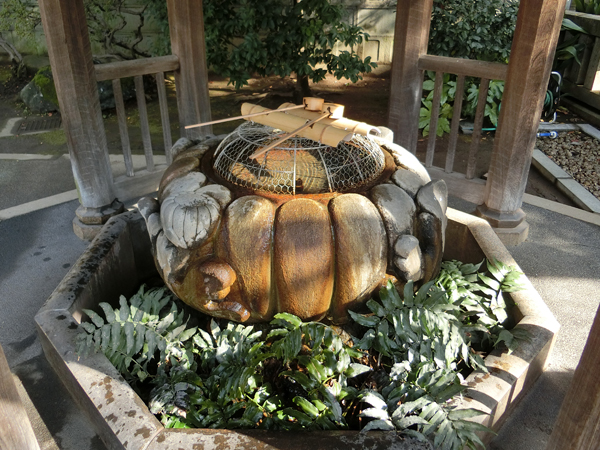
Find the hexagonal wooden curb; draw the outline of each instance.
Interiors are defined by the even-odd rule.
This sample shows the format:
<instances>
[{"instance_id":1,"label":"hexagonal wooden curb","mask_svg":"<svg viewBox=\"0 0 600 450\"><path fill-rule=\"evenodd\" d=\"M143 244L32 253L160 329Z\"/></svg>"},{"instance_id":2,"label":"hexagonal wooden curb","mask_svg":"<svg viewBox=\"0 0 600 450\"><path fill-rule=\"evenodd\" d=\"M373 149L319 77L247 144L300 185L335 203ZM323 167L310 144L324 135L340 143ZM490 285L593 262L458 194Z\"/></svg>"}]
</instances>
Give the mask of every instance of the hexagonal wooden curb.
<instances>
[{"instance_id":1,"label":"hexagonal wooden curb","mask_svg":"<svg viewBox=\"0 0 600 450\"><path fill-rule=\"evenodd\" d=\"M136 212L127 212L111 219L48 299L35 318L45 355L79 406L88 416L107 447L113 449L155 449L198 448L206 449L247 448L309 449L318 448L368 448L417 450L430 448L427 444L404 439L391 432L371 432L367 434L347 431L299 433L293 432L270 432L262 430L215 430L203 429L187 430L165 429L103 354L97 354L81 359L75 354L75 340L83 308L93 308L100 301L117 302L120 295L132 295L142 281L156 273L143 218ZM466 380L469 387L464 396L463 405L487 411L490 415L477 418L485 425L498 429L521 397L540 375L545 368L559 325L533 286L527 281L528 289L511 294L516 305L512 314L517 326L528 330L532 338L509 356L506 352L494 351L485 360L490 373L473 372ZM485 257L516 266L515 262L488 224L484 220L449 208L444 258L477 263Z\"/></svg>"}]
</instances>

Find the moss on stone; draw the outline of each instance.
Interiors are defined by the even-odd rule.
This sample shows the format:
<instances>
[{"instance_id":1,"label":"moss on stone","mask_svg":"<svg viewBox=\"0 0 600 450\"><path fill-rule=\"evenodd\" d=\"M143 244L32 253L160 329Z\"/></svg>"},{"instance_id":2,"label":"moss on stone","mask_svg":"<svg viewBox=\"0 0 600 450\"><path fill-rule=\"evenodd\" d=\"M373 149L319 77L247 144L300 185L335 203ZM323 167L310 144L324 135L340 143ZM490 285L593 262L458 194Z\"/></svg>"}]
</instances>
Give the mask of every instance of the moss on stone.
<instances>
[{"instance_id":1,"label":"moss on stone","mask_svg":"<svg viewBox=\"0 0 600 450\"><path fill-rule=\"evenodd\" d=\"M11 79L12 77L12 71L10 67L8 66L3 66L1 67L0 68L0 83L5 83Z\"/></svg>"},{"instance_id":2,"label":"moss on stone","mask_svg":"<svg viewBox=\"0 0 600 450\"><path fill-rule=\"evenodd\" d=\"M47 66L40 69L36 74L33 79L33 81L40 91L44 97L49 101L58 105L58 100L55 86L54 84L50 66Z\"/></svg>"}]
</instances>

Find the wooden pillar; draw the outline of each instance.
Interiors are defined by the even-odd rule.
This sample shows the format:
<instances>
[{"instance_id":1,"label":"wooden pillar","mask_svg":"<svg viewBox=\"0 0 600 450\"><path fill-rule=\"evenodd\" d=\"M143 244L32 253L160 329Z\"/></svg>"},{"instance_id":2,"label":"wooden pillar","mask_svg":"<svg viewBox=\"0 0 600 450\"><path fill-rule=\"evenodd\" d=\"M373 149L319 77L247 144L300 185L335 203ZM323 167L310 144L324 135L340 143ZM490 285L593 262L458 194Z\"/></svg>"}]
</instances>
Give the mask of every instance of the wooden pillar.
<instances>
[{"instance_id":1,"label":"wooden pillar","mask_svg":"<svg viewBox=\"0 0 600 450\"><path fill-rule=\"evenodd\" d=\"M427 50L433 0L400 0L397 4L391 78L388 126L394 133L394 142L404 147L414 154L417 146L419 114L421 103L423 71L418 69L418 61L421 56L426 54Z\"/></svg>"},{"instance_id":2,"label":"wooden pillar","mask_svg":"<svg viewBox=\"0 0 600 450\"><path fill-rule=\"evenodd\" d=\"M507 76L486 187L484 204L478 207L477 214L489 221L506 244L518 244L527 238L528 224L524 221L525 215L521 208L545 94L547 88L557 41L565 8L565 0L521 0L509 63Z\"/></svg>"},{"instance_id":3,"label":"wooden pillar","mask_svg":"<svg viewBox=\"0 0 600 450\"><path fill-rule=\"evenodd\" d=\"M39 450L40 448L37 441L25 408L20 397L2 347L0 345L0 449L18 449Z\"/></svg>"},{"instance_id":4,"label":"wooden pillar","mask_svg":"<svg viewBox=\"0 0 600 450\"><path fill-rule=\"evenodd\" d=\"M99 99L83 0L39 0L39 6L64 129L66 136L74 177L77 184L81 206L77 210L74 224L75 234L84 239L90 239L111 216L123 210L123 205L116 200L113 191L113 183L101 110L99 104Z\"/></svg>"},{"instance_id":5,"label":"wooden pillar","mask_svg":"<svg viewBox=\"0 0 600 450\"><path fill-rule=\"evenodd\" d=\"M600 385L598 381L600 370L600 307L597 313L580 360L556 421L546 450L588 450L597 449L600 444Z\"/></svg>"},{"instance_id":6,"label":"wooden pillar","mask_svg":"<svg viewBox=\"0 0 600 450\"><path fill-rule=\"evenodd\" d=\"M168 13L172 53L178 57L180 66L175 75L181 134L191 139L212 133L212 126L184 130L184 126L211 120L210 102L208 86L208 72L207 67L202 4L202 0L167 0Z\"/></svg>"}]
</instances>

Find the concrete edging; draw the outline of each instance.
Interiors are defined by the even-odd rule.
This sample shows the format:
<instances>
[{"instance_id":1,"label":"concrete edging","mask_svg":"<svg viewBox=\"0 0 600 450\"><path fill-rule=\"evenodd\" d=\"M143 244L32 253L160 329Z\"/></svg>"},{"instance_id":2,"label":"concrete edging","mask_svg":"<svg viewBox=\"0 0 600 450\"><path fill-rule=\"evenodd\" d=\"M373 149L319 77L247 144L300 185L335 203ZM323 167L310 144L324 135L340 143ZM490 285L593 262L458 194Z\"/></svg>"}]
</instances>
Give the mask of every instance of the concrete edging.
<instances>
[{"instance_id":1,"label":"concrete edging","mask_svg":"<svg viewBox=\"0 0 600 450\"><path fill-rule=\"evenodd\" d=\"M269 432L261 430L187 430L165 429L152 414L103 354L96 354L80 359L75 352L75 341L83 308L93 308L100 301L117 301L120 294L129 295L137 290L137 286L155 270L144 222L137 212L128 212L110 219L37 314L35 319L45 355L79 406L91 420L107 447L113 449L153 449L199 448L214 449L237 448L338 448L355 449L368 448L412 450L431 448L414 441L406 441L392 432L361 433L348 431L299 433ZM510 355L496 350L485 359L490 373L473 373L465 380L469 387L461 404L489 412L490 416L479 416L476 420L495 429L499 428L519 399L543 371L559 327L558 323L531 284L527 282L527 290L512 294L517 304L514 315L517 326L529 330L533 338ZM485 257L497 259L507 264L517 265L486 221L449 208L445 258L478 263Z\"/></svg>"},{"instance_id":2,"label":"concrete edging","mask_svg":"<svg viewBox=\"0 0 600 450\"><path fill-rule=\"evenodd\" d=\"M557 186L559 190L569 197L572 201L584 210L595 213L600 213L600 201L592 194L575 180L569 174L550 159L543 152L536 148L533 153L532 158L532 165L537 168L544 177Z\"/></svg>"}]
</instances>

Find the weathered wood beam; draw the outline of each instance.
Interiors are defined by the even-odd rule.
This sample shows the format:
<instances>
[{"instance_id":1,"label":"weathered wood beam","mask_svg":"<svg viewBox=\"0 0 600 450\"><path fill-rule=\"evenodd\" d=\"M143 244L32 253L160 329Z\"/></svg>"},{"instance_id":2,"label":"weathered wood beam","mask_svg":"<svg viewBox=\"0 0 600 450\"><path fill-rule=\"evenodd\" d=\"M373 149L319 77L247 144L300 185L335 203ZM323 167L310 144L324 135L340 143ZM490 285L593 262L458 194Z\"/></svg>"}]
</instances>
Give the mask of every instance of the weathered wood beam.
<instances>
[{"instance_id":1,"label":"weathered wood beam","mask_svg":"<svg viewBox=\"0 0 600 450\"><path fill-rule=\"evenodd\" d=\"M466 173L466 179L474 179L477 163L477 156L482 135L482 130L489 87L489 79L485 78L482 78L479 88L478 101L473 128L473 133L468 158Z\"/></svg>"},{"instance_id":2,"label":"weathered wood beam","mask_svg":"<svg viewBox=\"0 0 600 450\"><path fill-rule=\"evenodd\" d=\"M523 221L525 216L521 208L544 99L565 7L566 0L521 0L513 41L500 114L486 187L485 204L478 206L478 213L497 228L517 228Z\"/></svg>"},{"instance_id":3,"label":"weathered wood beam","mask_svg":"<svg viewBox=\"0 0 600 450\"><path fill-rule=\"evenodd\" d=\"M3 350L0 345L0 449L18 449L39 450L39 446L32 428L24 406L21 401Z\"/></svg>"},{"instance_id":4,"label":"weathered wood beam","mask_svg":"<svg viewBox=\"0 0 600 450\"><path fill-rule=\"evenodd\" d=\"M134 176L134 172L127 122L127 118L122 91L121 80L119 79L113 79L112 81L113 91L120 135L122 150L127 176L132 177Z\"/></svg>"},{"instance_id":5,"label":"weathered wood beam","mask_svg":"<svg viewBox=\"0 0 600 450\"><path fill-rule=\"evenodd\" d=\"M169 55L159 57L122 61L100 64L95 64L96 79L99 81L110 80L134 76L155 74L159 72L168 72L177 70L179 67L179 60L177 56L173 55Z\"/></svg>"},{"instance_id":6,"label":"weathered wood beam","mask_svg":"<svg viewBox=\"0 0 600 450\"><path fill-rule=\"evenodd\" d=\"M599 307L583 352L557 418L546 450L585 450L597 448L600 442L600 386L598 382L598 375L600 371L600 309Z\"/></svg>"},{"instance_id":7,"label":"weathered wood beam","mask_svg":"<svg viewBox=\"0 0 600 450\"><path fill-rule=\"evenodd\" d=\"M165 84L164 73L162 72L155 73L155 79L157 86L157 90L158 94L162 128L163 132L163 141L167 164L171 164L173 159L172 152L172 143L171 128L167 100L167 96Z\"/></svg>"},{"instance_id":8,"label":"weathered wood beam","mask_svg":"<svg viewBox=\"0 0 600 450\"><path fill-rule=\"evenodd\" d=\"M419 59L427 50L433 0L404 0L397 3L391 81L390 79L390 94L388 126L394 133L394 142L404 147L414 154L417 147L419 114L421 100L423 72L418 66Z\"/></svg>"},{"instance_id":9,"label":"weathered wood beam","mask_svg":"<svg viewBox=\"0 0 600 450\"><path fill-rule=\"evenodd\" d=\"M443 82L444 72L436 72L432 102L429 128L428 143L427 147L425 167L430 168L433 164L437 134L438 121L440 110L440 104L443 87Z\"/></svg>"},{"instance_id":10,"label":"weathered wood beam","mask_svg":"<svg viewBox=\"0 0 600 450\"><path fill-rule=\"evenodd\" d=\"M452 118L450 135L445 166L445 172L450 173L453 171L454 162L459 129L463 98L464 94L465 76L459 75L457 79L455 98L453 109L453 114Z\"/></svg>"},{"instance_id":11,"label":"weathered wood beam","mask_svg":"<svg viewBox=\"0 0 600 450\"><path fill-rule=\"evenodd\" d=\"M192 139L212 133L212 126L184 130L184 126L204 122L211 121L210 101L208 86L208 75L204 34L204 26L202 4L202 0L167 0L172 53L179 58L179 70L175 74L181 135Z\"/></svg>"},{"instance_id":12,"label":"weathered wood beam","mask_svg":"<svg viewBox=\"0 0 600 450\"><path fill-rule=\"evenodd\" d=\"M507 75L508 65L500 63L475 60L460 58L455 58L431 55L423 55L419 58L418 65L421 70L441 71L445 73L449 73L453 74L493 80L505 80Z\"/></svg>"},{"instance_id":13,"label":"weathered wood beam","mask_svg":"<svg viewBox=\"0 0 600 450\"><path fill-rule=\"evenodd\" d=\"M124 207L115 197L105 132L102 117L83 0L39 0L39 6L64 129L66 135L73 173L78 189L81 206L77 209L74 224L74 231L81 239L92 239L109 217L122 211Z\"/></svg>"}]
</instances>

